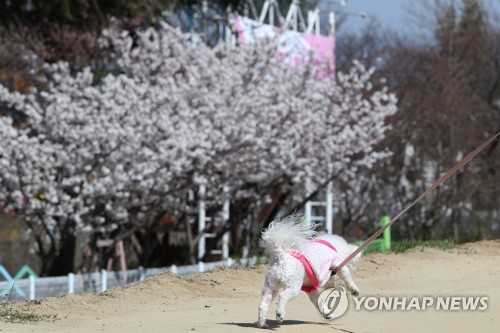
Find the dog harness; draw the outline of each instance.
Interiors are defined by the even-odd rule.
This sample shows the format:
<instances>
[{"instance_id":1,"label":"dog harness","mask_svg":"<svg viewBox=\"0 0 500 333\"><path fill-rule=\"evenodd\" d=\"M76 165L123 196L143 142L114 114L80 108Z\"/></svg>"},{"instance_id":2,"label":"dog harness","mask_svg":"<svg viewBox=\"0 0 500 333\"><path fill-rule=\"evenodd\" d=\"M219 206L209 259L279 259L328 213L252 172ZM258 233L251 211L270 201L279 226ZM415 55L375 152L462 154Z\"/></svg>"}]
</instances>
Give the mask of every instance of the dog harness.
<instances>
[{"instance_id":1,"label":"dog harness","mask_svg":"<svg viewBox=\"0 0 500 333\"><path fill-rule=\"evenodd\" d=\"M310 293L318 289L318 286L323 285L330 278L331 274L330 268L335 259L340 259L338 252L332 244L322 239L314 239L300 246L300 251L290 250L289 254L298 259L304 266L306 272L311 282L311 286L302 286L301 290L309 294Z\"/></svg>"}]
</instances>

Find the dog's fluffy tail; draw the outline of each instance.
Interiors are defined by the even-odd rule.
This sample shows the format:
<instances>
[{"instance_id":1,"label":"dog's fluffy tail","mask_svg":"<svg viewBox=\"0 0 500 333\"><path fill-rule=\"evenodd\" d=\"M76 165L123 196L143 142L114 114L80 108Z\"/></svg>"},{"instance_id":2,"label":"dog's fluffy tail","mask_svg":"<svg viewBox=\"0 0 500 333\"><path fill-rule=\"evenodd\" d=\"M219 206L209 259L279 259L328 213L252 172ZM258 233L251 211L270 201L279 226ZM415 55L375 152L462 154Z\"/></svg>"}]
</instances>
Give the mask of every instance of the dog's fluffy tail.
<instances>
[{"instance_id":1,"label":"dog's fluffy tail","mask_svg":"<svg viewBox=\"0 0 500 333\"><path fill-rule=\"evenodd\" d=\"M276 257L280 252L298 248L302 243L318 235L314 229L315 225L311 223L307 223L302 216L292 215L281 220L277 220L270 223L267 229L262 230L262 237L259 245L264 248L267 255L271 257Z\"/></svg>"}]
</instances>

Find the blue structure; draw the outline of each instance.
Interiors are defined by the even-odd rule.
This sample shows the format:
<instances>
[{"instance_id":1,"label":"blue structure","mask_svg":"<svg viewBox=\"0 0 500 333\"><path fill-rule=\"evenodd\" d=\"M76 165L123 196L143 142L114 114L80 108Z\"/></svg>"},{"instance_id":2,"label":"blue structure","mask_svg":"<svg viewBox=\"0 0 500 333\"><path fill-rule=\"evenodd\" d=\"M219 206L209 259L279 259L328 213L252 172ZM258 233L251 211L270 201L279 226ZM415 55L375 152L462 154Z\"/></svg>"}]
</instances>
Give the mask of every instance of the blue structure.
<instances>
[{"instance_id":1,"label":"blue structure","mask_svg":"<svg viewBox=\"0 0 500 333\"><path fill-rule=\"evenodd\" d=\"M24 265L17 274L13 278L5 268L3 265L0 265L0 274L11 284L2 291L0 297L8 297L12 290L14 289L18 295L23 298L26 298L26 295L20 287L16 285L16 281L21 280L25 275L33 276L36 278L38 277L34 272L28 265Z\"/></svg>"}]
</instances>

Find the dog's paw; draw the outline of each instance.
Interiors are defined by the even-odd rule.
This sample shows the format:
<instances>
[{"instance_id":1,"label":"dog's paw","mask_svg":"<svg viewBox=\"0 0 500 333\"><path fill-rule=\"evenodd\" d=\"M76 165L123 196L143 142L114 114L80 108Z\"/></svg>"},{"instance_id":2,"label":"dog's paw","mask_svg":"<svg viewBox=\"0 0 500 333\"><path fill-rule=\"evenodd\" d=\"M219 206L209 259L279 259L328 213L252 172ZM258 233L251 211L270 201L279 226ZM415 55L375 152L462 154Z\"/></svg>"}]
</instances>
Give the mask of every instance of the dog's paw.
<instances>
[{"instance_id":1,"label":"dog's paw","mask_svg":"<svg viewBox=\"0 0 500 333\"><path fill-rule=\"evenodd\" d=\"M284 319L282 314L278 312L276 314L276 319L278 324L279 324L283 323Z\"/></svg>"},{"instance_id":2,"label":"dog's paw","mask_svg":"<svg viewBox=\"0 0 500 333\"><path fill-rule=\"evenodd\" d=\"M355 297L359 296L360 293L359 290L355 290L357 289L351 291L351 295Z\"/></svg>"},{"instance_id":3,"label":"dog's paw","mask_svg":"<svg viewBox=\"0 0 500 333\"><path fill-rule=\"evenodd\" d=\"M269 324L268 326L267 322L262 322L264 323L258 322L257 323L257 327L260 328L265 329L269 328Z\"/></svg>"}]
</instances>

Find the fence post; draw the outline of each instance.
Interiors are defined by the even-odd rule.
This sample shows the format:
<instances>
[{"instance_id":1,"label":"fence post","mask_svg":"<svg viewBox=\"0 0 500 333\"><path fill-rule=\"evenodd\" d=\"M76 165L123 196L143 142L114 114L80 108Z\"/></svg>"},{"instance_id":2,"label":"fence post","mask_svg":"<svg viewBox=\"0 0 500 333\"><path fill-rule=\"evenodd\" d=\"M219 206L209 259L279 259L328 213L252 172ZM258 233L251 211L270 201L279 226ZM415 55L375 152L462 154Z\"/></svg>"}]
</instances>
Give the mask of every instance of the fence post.
<instances>
[{"instance_id":1,"label":"fence post","mask_svg":"<svg viewBox=\"0 0 500 333\"><path fill-rule=\"evenodd\" d=\"M233 259L229 257L226 259L226 265L227 267L231 267L233 264Z\"/></svg>"},{"instance_id":2,"label":"fence post","mask_svg":"<svg viewBox=\"0 0 500 333\"><path fill-rule=\"evenodd\" d=\"M139 269L139 280L142 281L145 279L145 271L144 267L140 266Z\"/></svg>"},{"instance_id":3,"label":"fence post","mask_svg":"<svg viewBox=\"0 0 500 333\"><path fill-rule=\"evenodd\" d=\"M222 239L222 259L226 259L229 258L229 233L230 232L226 231L223 236Z\"/></svg>"},{"instance_id":4,"label":"fence post","mask_svg":"<svg viewBox=\"0 0 500 333\"><path fill-rule=\"evenodd\" d=\"M305 207L305 222L309 227L312 223L312 204L310 200L306 202Z\"/></svg>"},{"instance_id":5,"label":"fence post","mask_svg":"<svg viewBox=\"0 0 500 333\"><path fill-rule=\"evenodd\" d=\"M69 273L68 276L68 292L69 294L73 294L74 292L74 283L75 277L74 273Z\"/></svg>"},{"instance_id":6,"label":"fence post","mask_svg":"<svg viewBox=\"0 0 500 333\"><path fill-rule=\"evenodd\" d=\"M198 270L200 273L205 271L205 266L204 262L200 261L198 263Z\"/></svg>"},{"instance_id":7,"label":"fence post","mask_svg":"<svg viewBox=\"0 0 500 333\"><path fill-rule=\"evenodd\" d=\"M329 182L327 186L326 199L326 230L327 234L332 234L333 232L333 186L332 182Z\"/></svg>"},{"instance_id":8,"label":"fence post","mask_svg":"<svg viewBox=\"0 0 500 333\"><path fill-rule=\"evenodd\" d=\"M205 201L206 189L205 184L199 184L199 204L198 209L199 207L198 218L198 232L199 236L198 247L198 260L202 259L205 253L205 237L204 233L205 233L206 222Z\"/></svg>"},{"instance_id":9,"label":"fence post","mask_svg":"<svg viewBox=\"0 0 500 333\"><path fill-rule=\"evenodd\" d=\"M35 298L35 277L32 275L29 276L30 286L30 291L29 298L30 300L34 300Z\"/></svg>"},{"instance_id":10,"label":"fence post","mask_svg":"<svg viewBox=\"0 0 500 333\"><path fill-rule=\"evenodd\" d=\"M390 251L391 249L391 227L388 227L383 233L383 242L384 252ZM382 227L389 223L390 223L391 218L388 216L383 216L381 220L379 225Z\"/></svg>"},{"instance_id":11,"label":"fence post","mask_svg":"<svg viewBox=\"0 0 500 333\"><path fill-rule=\"evenodd\" d=\"M104 269L102 269L101 272L101 292L103 292L107 290L107 271Z\"/></svg>"},{"instance_id":12,"label":"fence post","mask_svg":"<svg viewBox=\"0 0 500 333\"><path fill-rule=\"evenodd\" d=\"M176 274L177 274L178 270L177 271L177 267L174 263L170 268L171 273Z\"/></svg>"},{"instance_id":13,"label":"fence post","mask_svg":"<svg viewBox=\"0 0 500 333\"><path fill-rule=\"evenodd\" d=\"M224 228L225 228L227 223L228 223L230 215L230 207L229 188L228 186L224 186L223 190L225 198L224 197L222 216L223 214L223 218ZM226 231L223 236L222 241L222 258L223 260L228 258L229 256L229 231Z\"/></svg>"}]
</instances>

